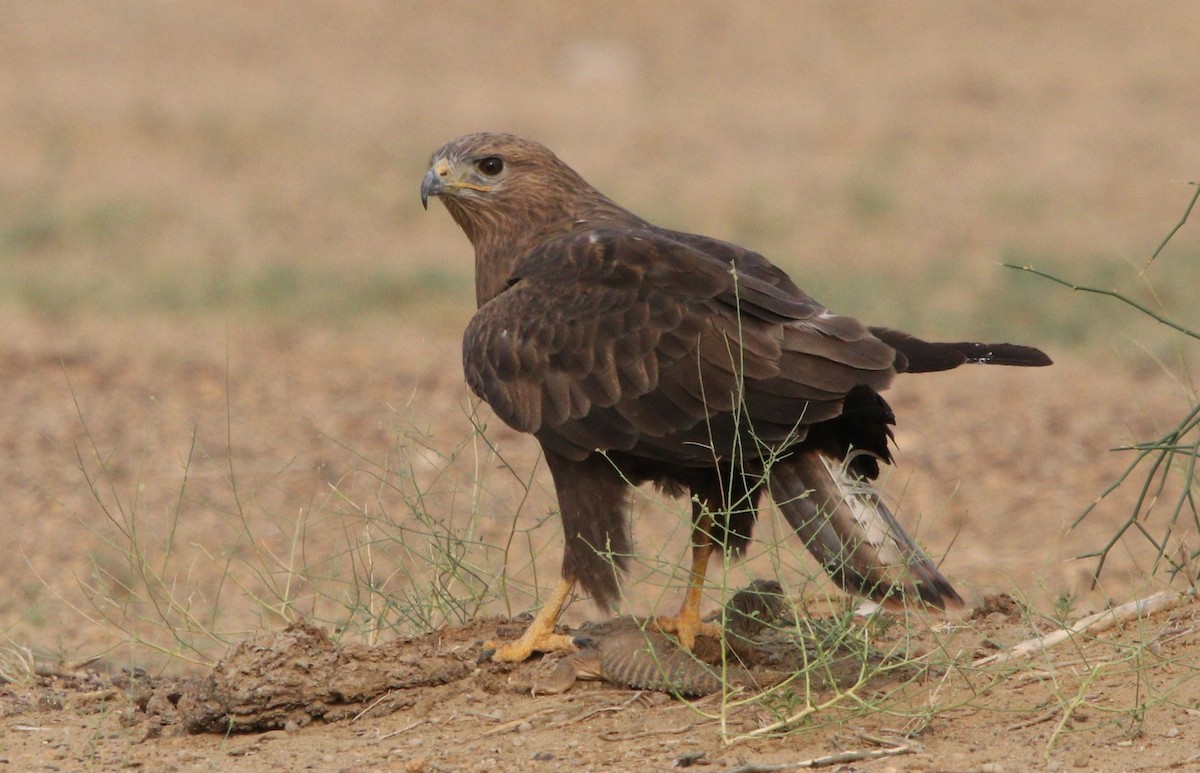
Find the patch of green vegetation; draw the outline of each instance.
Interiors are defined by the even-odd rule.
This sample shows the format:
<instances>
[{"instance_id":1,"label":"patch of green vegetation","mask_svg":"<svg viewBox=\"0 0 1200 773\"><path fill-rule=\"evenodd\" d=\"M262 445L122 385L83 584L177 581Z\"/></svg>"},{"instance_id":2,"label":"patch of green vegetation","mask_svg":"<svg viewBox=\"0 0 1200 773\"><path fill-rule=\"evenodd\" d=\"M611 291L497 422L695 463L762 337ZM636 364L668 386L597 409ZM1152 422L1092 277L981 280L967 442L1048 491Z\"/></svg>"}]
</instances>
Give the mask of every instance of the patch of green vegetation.
<instances>
[{"instance_id":1,"label":"patch of green vegetation","mask_svg":"<svg viewBox=\"0 0 1200 773\"><path fill-rule=\"evenodd\" d=\"M1042 216L1049 206L1049 196L1045 190L1030 186L1023 187L1009 187L998 189L990 195L988 203L991 211L1000 218L1006 221L1033 221Z\"/></svg>"},{"instance_id":2,"label":"patch of green vegetation","mask_svg":"<svg viewBox=\"0 0 1200 773\"><path fill-rule=\"evenodd\" d=\"M425 268L402 272L380 269L341 271L284 266L276 266L254 274L225 276L208 296L208 303L223 310L274 315L332 318L408 309L430 301L467 296L472 292L473 282L468 275L435 268Z\"/></svg>"},{"instance_id":3,"label":"patch of green vegetation","mask_svg":"<svg viewBox=\"0 0 1200 773\"><path fill-rule=\"evenodd\" d=\"M903 142L893 138L879 143L861 162L857 169L848 175L845 182L845 205L855 222L868 227L879 222L896 210L897 200L893 184L903 164Z\"/></svg>"},{"instance_id":4,"label":"patch of green vegetation","mask_svg":"<svg viewBox=\"0 0 1200 773\"><path fill-rule=\"evenodd\" d=\"M35 202L11 213L0 226L0 256L6 258L39 252L53 245L62 234L62 221L51 208L43 202Z\"/></svg>"},{"instance_id":5,"label":"patch of green vegetation","mask_svg":"<svg viewBox=\"0 0 1200 773\"><path fill-rule=\"evenodd\" d=\"M194 314L211 312L340 320L363 314L392 312L432 303L465 301L473 296L469 264L458 271L421 256L395 264L352 262L325 255L284 255L284 259L255 261L247 265L221 246L231 241L213 229L196 231L171 204L131 198L109 197L72 204L48 190L14 192L12 205L0 211L0 304L60 317L83 313L116 314Z\"/></svg>"},{"instance_id":6,"label":"patch of green vegetation","mask_svg":"<svg viewBox=\"0 0 1200 773\"><path fill-rule=\"evenodd\" d=\"M1003 251L992 266L971 266L950 258L934 262L920 273L903 267L848 275L834 267L822 272L807 271L803 288L830 308L874 324L900 328L924 337L1019 341L1062 349L1111 345L1114 340L1137 341L1154 352L1171 341L1170 330L1149 320L1116 313L1115 306L1039 279L1033 274L1000 265L1027 266L1086 285L1110 288L1181 321L1194 324L1200 316L1194 301L1194 288L1200 285L1200 254L1175 257L1170 266L1153 266L1147 272L1120 257L1051 255L1014 248Z\"/></svg>"},{"instance_id":7,"label":"patch of green vegetation","mask_svg":"<svg viewBox=\"0 0 1200 773\"><path fill-rule=\"evenodd\" d=\"M258 271L174 272L160 271L130 282L128 276L116 275L58 273L35 270L0 269L4 290L0 290L0 300L40 313L63 316L84 312L117 313L199 313L217 311L224 313L337 320L374 313L383 313L471 297L473 282L467 274L428 267L405 272L382 269L362 269L350 271L294 266L275 266Z\"/></svg>"},{"instance_id":8,"label":"patch of green vegetation","mask_svg":"<svg viewBox=\"0 0 1200 773\"><path fill-rule=\"evenodd\" d=\"M1144 349L1157 350L1172 339L1170 331L1149 319L1117 313L1117 306L1042 280L1030 272L1012 267L1028 267L1066 281L1109 290L1185 323L1197 319L1193 288L1200 286L1200 255L1178 256L1160 271L1122 259L1087 256L1072 259L1011 250L1002 255L1003 271L994 287L993 308L996 313L1006 313L1016 332L1029 334L1042 341L1057 342L1073 346L1108 345L1115 339L1136 340ZM977 315L981 324L993 313L981 307Z\"/></svg>"},{"instance_id":9,"label":"patch of green vegetation","mask_svg":"<svg viewBox=\"0 0 1200 773\"><path fill-rule=\"evenodd\" d=\"M948 300L959 306L965 296L973 297L975 292L959 263L947 260L918 273L903 267L885 268L848 275L834 266L818 272L807 272L803 289L835 312L859 318L869 324L903 329L919 335L935 336L938 330L961 332L961 315L947 307Z\"/></svg>"},{"instance_id":10,"label":"patch of green vegetation","mask_svg":"<svg viewBox=\"0 0 1200 773\"><path fill-rule=\"evenodd\" d=\"M102 199L68 211L62 204L49 195L36 194L27 197L13 196L20 203L7 209L0 217L0 259L6 261L37 261L52 250L67 248L81 252L111 252L119 257L121 246L132 243L162 220L165 215L146 202L117 199Z\"/></svg>"},{"instance_id":11,"label":"patch of green vegetation","mask_svg":"<svg viewBox=\"0 0 1200 773\"><path fill-rule=\"evenodd\" d=\"M896 205L896 198L885 178L880 174L864 174L854 176L849 182L846 195L848 207L856 220L861 223L871 223L882 219L894 210Z\"/></svg>"}]
</instances>

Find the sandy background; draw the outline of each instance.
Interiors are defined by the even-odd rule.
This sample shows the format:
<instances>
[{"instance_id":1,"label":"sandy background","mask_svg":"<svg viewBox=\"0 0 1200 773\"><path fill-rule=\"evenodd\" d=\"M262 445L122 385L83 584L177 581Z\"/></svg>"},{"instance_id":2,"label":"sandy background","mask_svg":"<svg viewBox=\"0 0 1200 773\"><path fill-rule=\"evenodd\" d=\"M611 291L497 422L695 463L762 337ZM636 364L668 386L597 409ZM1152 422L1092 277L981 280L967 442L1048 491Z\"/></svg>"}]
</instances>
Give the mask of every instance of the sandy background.
<instances>
[{"instance_id":1,"label":"sandy background","mask_svg":"<svg viewBox=\"0 0 1200 773\"><path fill-rule=\"evenodd\" d=\"M497 542L517 530L508 555L509 605L489 601L481 611L518 612L532 606L557 569L552 501L532 444L479 413L491 446L472 434L472 403L460 378L458 337L472 310L470 247L444 211L422 212L416 191L431 151L468 130L505 130L539 138L606 193L659 224L741 242L767 254L834 310L934 338L1011 340L1045 347L1057 364L1040 372L981 369L902 379L888 396L898 413L898 470L886 483L903 514L969 597L1001 588L1050 609L1061 596L1080 613L1148 588L1149 551L1140 537L1118 548L1097 592L1085 593L1090 564L1069 559L1101 546L1130 510L1121 494L1068 535L1066 527L1130 461L1107 449L1162 434L1195 403L1184 342L1107 299L1083 296L997 265L1015 261L1134 295L1195 328L1200 231L1190 222L1142 278L1137 272L1183 211L1200 168L1200 8L1193 3L574 3L53 2L5 4L0 32L0 520L4 534L0 634L45 660L100 654L106 667L188 668L156 647L205 663L235 637L299 614L383 637L412 624L392 603L432 583L414 508L471 539L485 579L501 572ZM657 558L639 566L626 608L640 613L679 602L669 567L686 553L678 506L646 499L635 533ZM729 583L770 570L807 589L811 569L793 546L731 571ZM157 620L187 621L179 641ZM1200 545L1193 526L1175 537ZM569 620L595 615L580 602ZM154 647L125 646L131 632Z\"/></svg>"}]
</instances>

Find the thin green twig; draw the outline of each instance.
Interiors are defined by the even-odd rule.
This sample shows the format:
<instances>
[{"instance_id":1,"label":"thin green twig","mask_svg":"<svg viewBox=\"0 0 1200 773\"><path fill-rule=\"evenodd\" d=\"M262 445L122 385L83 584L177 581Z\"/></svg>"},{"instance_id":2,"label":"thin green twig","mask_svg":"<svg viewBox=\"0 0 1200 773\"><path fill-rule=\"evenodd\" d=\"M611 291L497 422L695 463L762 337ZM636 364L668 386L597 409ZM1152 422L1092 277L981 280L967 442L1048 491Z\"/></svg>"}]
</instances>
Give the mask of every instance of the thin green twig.
<instances>
[{"instance_id":1,"label":"thin green twig","mask_svg":"<svg viewBox=\"0 0 1200 773\"><path fill-rule=\"evenodd\" d=\"M1192 210L1200 197L1200 183L1193 182L1189 184L1196 188L1196 190L1189 202L1181 218L1178 222L1168 233L1146 262L1140 273L1145 272L1166 246L1186 222Z\"/></svg>"},{"instance_id":2,"label":"thin green twig","mask_svg":"<svg viewBox=\"0 0 1200 773\"><path fill-rule=\"evenodd\" d=\"M1152 545L1156 552L1153 571L1157 571L1164 563L1169 564L1172 575L1179 574L1190 561L1200 557L1200 549L1185 556L1182 547L1179 561L1171 557L1171 539L1179 527L1180 516L1189 508L1196 527L1200 530L1200 517L1195 496L1197 462L1200 455L1200 440L1194 437L1200 422L1200 404L1195 404L1178 424L1156 440L1136 442L1114 450L1136 452L1136 457L1125 469L1073 522L1071 528L1076 528L1104 500L1128 482L1135 471L1147 462L1129 517L1121 524L1100 549L1079 557L1098 559L1093 575L1094 586L1112 550L1130 530L1136 531ZM1121 292L1076 284L1030 266L1003 264L1007 267L1028 272L1075 291L1111 297L1189 338L1200 340L1200 333L1146 307ZM1173 472L1179 474L1179 492L1173 499L1171 512L1159 534L1152 534L1146 525L1155 506L1168 491ZM1190 183L1196 188L1182 216L1153 252L1140 273L1144 272L1187 221L1200 196L1200 185Z\"/></svg>"},{"instance_id":3,"label":"thin green twig","mask_svg":"<svg viewBox=\"0 0 1200 773\"><path fill-rule=\"evenodd\" d=\"M1182 325L1150 309L1116 290L1111 290L1075 284L1051 274L1033 267L1007 263L1002 263L1004 267L1027 272L1046 279L1075 291L1100 295L1110 297L1132 307L1139 312L1166 326L1194 339L1200 340L1200 333Z\"/></svg>"}]
</instances>

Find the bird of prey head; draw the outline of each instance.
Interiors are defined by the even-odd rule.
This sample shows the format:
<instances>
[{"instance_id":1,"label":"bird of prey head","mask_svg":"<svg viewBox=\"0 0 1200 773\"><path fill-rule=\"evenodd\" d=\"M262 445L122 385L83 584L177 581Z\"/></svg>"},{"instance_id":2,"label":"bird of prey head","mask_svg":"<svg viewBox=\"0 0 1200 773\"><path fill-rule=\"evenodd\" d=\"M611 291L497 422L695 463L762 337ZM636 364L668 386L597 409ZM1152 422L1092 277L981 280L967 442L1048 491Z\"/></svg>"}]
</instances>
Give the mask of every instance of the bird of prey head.
<instances>
[{"instance_id":1,"label":"bird of prey head","mask_svg":"<svg viewBox=\"0 0 1200 773\"><path fill-rule=\"evenodd\" d=\"M470 200L495 191L499 195L512 174L511 165L518 162L514 151L521 143L518 138L500 135L485 135L476 134L465 136L447 144L433 154L429 169L422 182L420 193L423 206L427 209L429 196L443 196L455 202Z\"/></svg>"},{"instance_id":2,"label":"bird of prey head","mask_svg":"<svg viewBox=\"0 0 1200 773\"><path fill-rule=\"evenodd\" d=\"M515 240L519 242L556 227L570 227L573 217L582 210L601 206L624 212L598 192L540 143L507 134L477 133L463 136L448 143L434 153L420 188L421 202L427 208L430 197L439 197L476 248L500 241L510 244Z\"/></svg>"}]
</instances>

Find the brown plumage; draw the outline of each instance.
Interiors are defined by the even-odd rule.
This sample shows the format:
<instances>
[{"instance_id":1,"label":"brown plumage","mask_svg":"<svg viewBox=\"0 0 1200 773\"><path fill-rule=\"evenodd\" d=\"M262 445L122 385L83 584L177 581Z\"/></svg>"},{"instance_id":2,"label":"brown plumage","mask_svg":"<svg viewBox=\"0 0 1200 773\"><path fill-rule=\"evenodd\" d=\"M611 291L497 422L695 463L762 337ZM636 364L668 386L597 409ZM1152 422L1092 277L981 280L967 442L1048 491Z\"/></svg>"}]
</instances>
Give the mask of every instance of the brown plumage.
<instances>
[{"instance_id":1,"label":"brown plumage","mask_svg":"<svg viewBox=\"0 0 1200 773\"><path fill-rule=\"evenodd\" d=\"M421 187L422 201L437 195L474 245L478 310L465 331L463 353L467 382L507 424L539 439L555 483L566 539L560 588L522 642L498 652L498 659L518 659L543 646L566 646L550 633L561 602L577 580L603 609L617 599L619 573L632 549L627 513L629 485L653 481L670 493L691 496L695 521L693 584L679 617L666 621L689 646L698 625L699 584L713 547L738 553L748 543L763 492L767 490L816 558L843 588L889 604L913 597L936 607L961 605L960 597L867 485L890 455L892 411L879 394L898 373L945 370L967 362L1044 366L1051 361L1037 349L1006 344L930 343L887 328L869 328L852 318L833 314L800 290L787 275L758 253L715 239L658 228L610 201L540 144L509 135L481 133L457 138L436 152Z\"/></svg>"}]
</instances>

